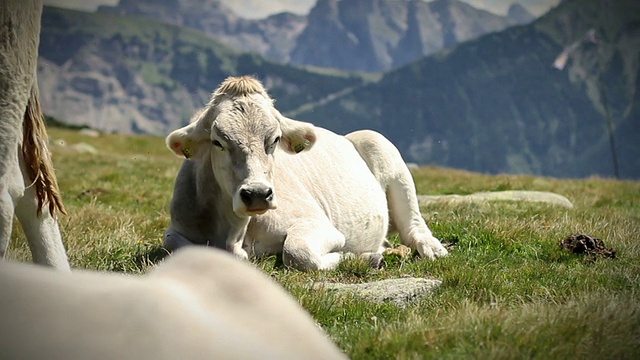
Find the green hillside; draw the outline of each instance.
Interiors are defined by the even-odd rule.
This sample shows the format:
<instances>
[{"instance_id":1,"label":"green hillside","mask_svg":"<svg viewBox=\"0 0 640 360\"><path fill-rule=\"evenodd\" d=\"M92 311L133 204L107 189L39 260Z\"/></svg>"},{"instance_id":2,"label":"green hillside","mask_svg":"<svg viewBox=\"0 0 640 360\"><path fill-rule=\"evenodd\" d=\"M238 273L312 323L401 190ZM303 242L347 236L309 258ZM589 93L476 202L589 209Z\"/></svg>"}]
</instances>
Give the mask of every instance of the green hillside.
<instances>
[{"instance_id":1,"label":"green hillside","mask_svg":"<svg viewBox=\"0 0 640 360\"><path fill-rule=\"evenodd\" d=\"M566 177L582 177L596 174L614 176L603 104L604 90L616 129L615 136L621 176L640 178L640 115L638 106L640 39L640 4L635 1L578 0L565 2L533 24L515 27L471 41L386 74L379 81L298 116L342 132L367 127L378 129L398 145L408 161L449 166L490 173L524 173ZM551 66L564 47L582 38L589 29L594 29L599 40L597 44L585 43L573 53L565 70L561 71ZM600 72L604 81L604 87L598 87Z\"/></svg>"}]
</instances>

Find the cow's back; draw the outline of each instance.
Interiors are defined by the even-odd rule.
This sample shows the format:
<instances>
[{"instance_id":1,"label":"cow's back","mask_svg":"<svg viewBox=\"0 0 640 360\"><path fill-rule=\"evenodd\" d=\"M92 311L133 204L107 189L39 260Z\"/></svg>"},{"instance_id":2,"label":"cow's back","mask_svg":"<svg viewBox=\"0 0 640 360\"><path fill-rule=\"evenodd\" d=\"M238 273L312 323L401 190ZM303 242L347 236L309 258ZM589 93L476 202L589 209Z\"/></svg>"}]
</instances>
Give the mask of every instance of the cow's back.
<instances>
[{"instance_id":1,"label":"cow's back","mask_svg":"<svg viewBox=\"0 0 640 360\"><path fill-rule=\"evenodd\" d=\"M290 296L260 272L222 252L203 248L184 249L149 275L140 277L82 272L67 274L50 271L33 265L0 263L0 351L4 358L47 359L144 359L279 358L343 358L341 352L316 326L313 321Z\"/></svg>"}]
</instances>

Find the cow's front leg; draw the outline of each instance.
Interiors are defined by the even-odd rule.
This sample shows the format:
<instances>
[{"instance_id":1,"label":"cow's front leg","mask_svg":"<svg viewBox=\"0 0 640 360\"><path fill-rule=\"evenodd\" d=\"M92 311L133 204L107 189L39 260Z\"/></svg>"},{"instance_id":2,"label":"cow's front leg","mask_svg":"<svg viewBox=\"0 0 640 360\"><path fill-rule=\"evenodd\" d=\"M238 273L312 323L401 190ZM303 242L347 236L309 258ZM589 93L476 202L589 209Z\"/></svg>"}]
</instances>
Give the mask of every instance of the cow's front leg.
<instances>
[{"instance_id":1,"label":"cow's front leg","mask_svg":"<svg viewBox=\"0 0 640 360\"><path fill-rule=\"evenodd\" d=\"M171 226L170 226L165 233L164 238L163 244L163 248L171 252L175 251L184 246L194 245L195 244L178 232Z\"/></svg>"},{"instance_id":2,"label":"cow's front leg","mask_svg":"<svg viewBox=\"0 0 640 360\"><path fill-rule=\"evenodd\" d=\"M334 269L340 262L343 256L340 251L345 245L345 236L339 231L328 220L307 220L299 219L295 224L288 228L283 247L283 261L285 265L290 266L303 271L312 270L327 270Z\"/></svg>"},{"instance_id":3,"label":"cow's front leg","mask_svg":"<svg viewBox=\"0 0 640 360\"><path fill-rule=\"evenodd\" d=\"M343 259L354 259L358 258L366 262L374 269L380 269L382 266L384 258L381 250L380 252L367 252L358 254L350 253L346 253L343 255Z\"/></svg>"},{"instance_id":4,"label":"cow's front leg","mask_svg":"<svg viewBox=\"0 0 640 360\"><path fill-rule=\"evenodd\" d=\"M227 237L226 244L226 250L232 253L240 259L244 260L248 260L248 255L247 251L243 248L245 233L246 235L247 226L244 226L240 228L232 228L229 233Z\"/></svg>"}]
</instances>

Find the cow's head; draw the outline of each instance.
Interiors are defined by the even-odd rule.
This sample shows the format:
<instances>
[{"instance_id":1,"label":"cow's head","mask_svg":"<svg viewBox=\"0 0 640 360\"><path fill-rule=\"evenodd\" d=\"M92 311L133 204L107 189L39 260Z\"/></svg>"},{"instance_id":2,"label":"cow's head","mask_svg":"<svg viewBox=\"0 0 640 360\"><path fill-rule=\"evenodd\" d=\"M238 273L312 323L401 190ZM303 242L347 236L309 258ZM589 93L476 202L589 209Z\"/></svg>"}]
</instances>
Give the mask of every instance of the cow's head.
<instances>
[{"instance_id":1,"label":"cow's head","mask_svg":"<svg viewBox=\"0 0 640 360\"><path fill-rule=\"evenodd\" d=\"M273 102L260 82L252 77L227 78L214 93L208 105L194 116L190 124L171 133L166 139L167 145L173 152L188 159L204 161L210 159L215 177L220 186L232 199L234 212L240 216L250 216L263 213L277 206L275 191L273 187L274 154L280 149L290 153L298 153L308 149L314 144L316 137L313 125L285 118L273 107Z\"/></svg>"}]
</instances>

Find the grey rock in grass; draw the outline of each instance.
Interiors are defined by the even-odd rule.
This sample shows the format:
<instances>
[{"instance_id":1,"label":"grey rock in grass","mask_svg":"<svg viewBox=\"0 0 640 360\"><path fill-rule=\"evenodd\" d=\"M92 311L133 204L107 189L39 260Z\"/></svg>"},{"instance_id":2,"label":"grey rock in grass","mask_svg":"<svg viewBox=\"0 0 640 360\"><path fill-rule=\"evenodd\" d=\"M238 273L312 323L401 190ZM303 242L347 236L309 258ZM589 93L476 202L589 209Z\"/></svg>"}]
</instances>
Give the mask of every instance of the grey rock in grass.
<instances>
[{"instance_id":1,"label":"grey rock in grass","mask_svg":"<svg viewBox=\"0 0 640 360\"><path fill-rule=\"evenodd\" d=\"M89 137L96 138L100 136L100 132L98 131L97 130L84 128L79 131L79 134Z\"/></svg>"},{"instance_id":2,"label":"grey rock in grass","mask_svg":"<svg viewBox=\"0 0 640 360\"><path fill-rule=\"evenodd\" d=\"M318 283L314 284L314 288L328 290L334 292L339 295L349 295L377 303L382 303L389 302L402 308L422 295L426 293L432 292L440 286L442 281L434 279L406 277L406 278L396 278L357 284L332 283L326 282Z\"/></svg>"},{"instance_id":3,"label":"grey rock in grass","mask_svg":"<svg viewBox=\"0 0 640 360\"><path fill-rule=\"evenodd\" d=\"M93 146L89 144L85 143L77 143L69 147L78 153L98 154L98 150Z\"/></svg>"},{"instance_id":4,"label":"grey rock in grass","mask_svg":"<svg viewBox=\"0 0 640 360\"><path fill-rule=\"evenodd\" d=\"M483 203L491 201L519 201L545 203L569 208L574 207L570 200L563 196L552 192L532 191L524 191L510 190L508 191L484 192L480 192L468 195L418 195L419 202L421 206L446 203L447 204L456 204Z\"/></svg>"}]
</instances>

